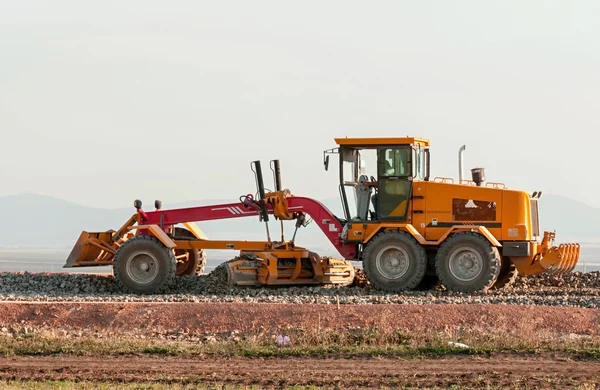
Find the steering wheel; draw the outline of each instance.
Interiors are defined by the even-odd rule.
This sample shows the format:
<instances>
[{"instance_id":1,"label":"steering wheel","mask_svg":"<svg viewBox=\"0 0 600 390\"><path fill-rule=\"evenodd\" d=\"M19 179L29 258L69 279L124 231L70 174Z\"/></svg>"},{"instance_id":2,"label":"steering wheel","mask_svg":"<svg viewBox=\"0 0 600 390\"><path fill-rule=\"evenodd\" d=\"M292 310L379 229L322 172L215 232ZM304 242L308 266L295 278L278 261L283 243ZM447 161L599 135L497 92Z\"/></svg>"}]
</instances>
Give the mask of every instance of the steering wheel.
<instances>
[{"instance_id":1,"label":"steering wheel","mask_svg":"<svg viewBox=\"0 0 600 390\"><path fill-rule=\"evenodd\" d=\"M370 176L370 182L374 184L378 183L377 182L375 178L373 177L375 176ZM376 194L378 191L378 189L377 185L373 185L372 187L374 190Z\"/></svg>"}]
</instances>

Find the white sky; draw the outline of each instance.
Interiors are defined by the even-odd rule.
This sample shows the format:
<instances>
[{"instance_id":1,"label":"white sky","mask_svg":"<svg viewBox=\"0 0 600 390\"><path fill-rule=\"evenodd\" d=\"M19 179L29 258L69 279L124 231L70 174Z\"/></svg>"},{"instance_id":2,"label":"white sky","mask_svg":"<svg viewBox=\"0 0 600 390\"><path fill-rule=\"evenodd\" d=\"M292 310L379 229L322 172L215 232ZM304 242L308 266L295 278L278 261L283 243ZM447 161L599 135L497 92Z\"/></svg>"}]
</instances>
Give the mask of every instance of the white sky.
<instances>
[{"instance_id":1,"label":"white sky","mask_svg":"<svg viewBox=\"0 0 600 390\"><path fill-rule=\"evenodd\" d=\"M334 147L334 136L418 136L432 139L432 175L458 177L457 151L465 143L465 172L476 165L485 167L488 181L503 181L511 188L549 191L600 207L600 185L594 173L600 162L597 146L600 121L600 1L337 1L284 2L280 1L0 1L0 182L0 196L27 191L45 194L91 206L104 207L130 206L136 197L148 203L159 197L164 203L207 198L236 198L255 189L249 161L281 159L284 185L298 195L320 198L337 197L337 173L323 171L322 151Z\"/></svg>"}]
</instances>

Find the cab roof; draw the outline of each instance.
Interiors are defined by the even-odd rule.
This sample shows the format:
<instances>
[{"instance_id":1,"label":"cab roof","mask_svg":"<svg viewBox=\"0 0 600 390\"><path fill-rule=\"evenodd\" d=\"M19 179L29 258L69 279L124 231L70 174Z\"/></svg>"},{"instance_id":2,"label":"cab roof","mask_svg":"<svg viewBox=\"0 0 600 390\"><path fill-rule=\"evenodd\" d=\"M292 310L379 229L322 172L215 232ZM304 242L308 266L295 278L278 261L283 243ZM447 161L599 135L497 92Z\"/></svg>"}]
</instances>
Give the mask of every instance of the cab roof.
<instances>
[{"instance_id":1,"label":"cab roof","mask_svg":"<svg viewBox=\"0 0 600 390\"><path fill-rule=\"evenodd\" d=\"M350 138L346 137L344 138L335 138L336 143L341 146L355 147L374 148L378 146L397 145L429 146L430 144L429 140L421 138L410 137L398 138Z\"/></svg>"}]
</instances>

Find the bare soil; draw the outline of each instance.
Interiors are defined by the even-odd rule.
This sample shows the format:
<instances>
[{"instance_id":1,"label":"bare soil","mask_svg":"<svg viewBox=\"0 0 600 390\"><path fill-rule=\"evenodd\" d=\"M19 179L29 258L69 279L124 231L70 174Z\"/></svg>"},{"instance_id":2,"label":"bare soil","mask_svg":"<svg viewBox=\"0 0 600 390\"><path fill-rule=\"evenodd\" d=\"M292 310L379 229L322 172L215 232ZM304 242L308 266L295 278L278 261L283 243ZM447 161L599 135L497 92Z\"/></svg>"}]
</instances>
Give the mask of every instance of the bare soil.
<instances>
[{"instance_id":1,"label":"bare soil","mask_svg":"<svg viewBox=\"0 0 600 390\"><path fill-rule=\"evenodd\" d=\"M455 327L486 326L525 332L548 330L553 332L598 335L600 331L600 309L557 307L489 305L341 305L309 304L214 303L62 303L0 302L0 323L78 329L120 330L183 329L189 332L220 332L233 330L250 332L261 329L316 326L333 329L346 329L350 327L366 327L377 326L383 322L398 328L418 331L425 329L442 330Z\"/></svg>"},{"instance_id":2,"label":"bare soil","mask_svg":"<svg viewBox=\"0 0 600 390\"><path fill-rule=\"evenodd\" d=\"M566 360L557 355L523 356L508 354L500 354L492 357L463 357L459 356L430 360L375 359L363 358L348 359L280 358L257 359L235 358L187 359L162 357L28 357L0 358L0 380L63 380L109 382L146 382L151 378L160 378L158 382L181 383L251 385L267 388L310 385L315 386L347 388L373 388L406 386L413 387L448 387L456 384L478 388L489 386L514 388L525 387L556 389L600 382L600 362Z\"/></svg>"}]
</instances>

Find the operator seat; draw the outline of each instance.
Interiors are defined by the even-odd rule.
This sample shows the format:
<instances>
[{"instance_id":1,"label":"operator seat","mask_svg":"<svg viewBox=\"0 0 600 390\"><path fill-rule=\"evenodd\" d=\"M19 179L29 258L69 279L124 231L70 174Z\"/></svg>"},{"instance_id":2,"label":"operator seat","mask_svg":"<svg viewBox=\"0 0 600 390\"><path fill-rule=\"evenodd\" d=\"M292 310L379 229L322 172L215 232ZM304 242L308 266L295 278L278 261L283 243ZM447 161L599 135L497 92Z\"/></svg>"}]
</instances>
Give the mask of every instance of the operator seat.
<instances>
[{"instance_id":1,"label":"operator seat","mask_svg":"<svg viewBox=\"0 0 600 390\"><path fill-rule=\"evenodd\" d=\"M371 199L372 188L364 183L369 182L369 178L365 175L361 175L358 180L357 193L357 219L366 221L368 218L368 212Z\"/></svg>"},{"instance_id":2,"label":"operator seat","mask_svg":"<svg viewBox=\"0 0 600 390\"><path fill-rule=\"evenodd\" d=\"M378 203L378 193L376 192L372 197L371 199L374 211L376 218L373 219L377 218L379 214ZM385 159L383 161L385 165L384 175L386 176L390 173L393 172L393 168L389 160Z\"/></svg>"}]
</instances>

